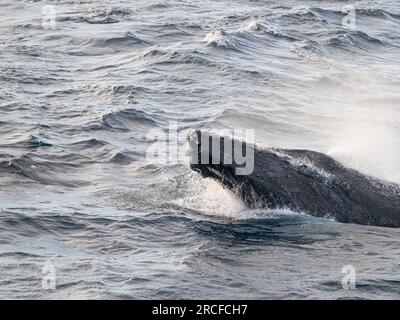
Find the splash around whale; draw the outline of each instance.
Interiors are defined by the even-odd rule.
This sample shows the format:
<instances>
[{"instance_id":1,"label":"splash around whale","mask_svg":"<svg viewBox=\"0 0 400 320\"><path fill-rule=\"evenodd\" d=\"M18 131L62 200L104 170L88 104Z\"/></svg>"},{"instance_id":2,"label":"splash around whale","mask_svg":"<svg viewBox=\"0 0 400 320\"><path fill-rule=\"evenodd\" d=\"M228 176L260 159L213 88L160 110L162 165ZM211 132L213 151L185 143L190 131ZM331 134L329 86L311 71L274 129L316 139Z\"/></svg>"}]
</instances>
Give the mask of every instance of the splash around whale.
<instances>
[{"instance_id":1,"label":"splash around whale","mask_svg":"<svg viewBox=\"0 0 400 320\"><path fill-rule=\"evenodd\" d=\"M365 175L353 169L347 167L328 156L319 152L304 150L266 149L229 137L216 135L212 133L197 130L190 133L188 137L190 146L191 159L190 163L191 169L198 172L204 177L209 177L217 180L230 189L250 208L288 209L318 217L326 217L333 218L338 222L387 227L400 227L400 186ZM242 175L238 170L244 167L243 158L252 161L252 171ZM238 153L241 161L237 161Z\"/></svg>"}]
</instances>

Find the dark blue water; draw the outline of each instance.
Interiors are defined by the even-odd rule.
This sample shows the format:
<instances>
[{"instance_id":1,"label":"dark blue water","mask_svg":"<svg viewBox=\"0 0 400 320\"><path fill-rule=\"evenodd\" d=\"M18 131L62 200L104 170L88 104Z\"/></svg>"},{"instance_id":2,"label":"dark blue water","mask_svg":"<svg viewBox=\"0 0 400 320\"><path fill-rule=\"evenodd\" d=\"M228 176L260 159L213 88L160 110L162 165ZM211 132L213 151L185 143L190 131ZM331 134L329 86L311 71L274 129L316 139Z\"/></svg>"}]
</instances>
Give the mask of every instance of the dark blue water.
<instances>
[{"instance_id":1,"label":"dark blue water","mask_svg":"<svg viewBox=\"0 0 400 320\"><path fill-rule=\"evenodd\" d=\"M285 148L303 148L321 151L358 170L392 182L400 182L400 76L400 8L397 1L354 1L349 9L347 1L129 1L120 0L98 1L4 1L0 3L1 16L0 27L0 298L130 298L302 299L321 298L400 298L400 230L344 224L282 210L277 212L248 210L229 192L213 181L204 180L182 163L153 164L145 155L152 143L146 137L151 129L168 130L170 122L176 122L180 133L191 128L255 129L257 143ZM344 290L342 268L350 264L356 272L356 290ZM55 11L55 25L43 24L43 7L50 4ZM355 17L354 26L342 22L351 12ZM180 138L177 146L186 146L186 139Z\"/></svg>"}]
</instances>

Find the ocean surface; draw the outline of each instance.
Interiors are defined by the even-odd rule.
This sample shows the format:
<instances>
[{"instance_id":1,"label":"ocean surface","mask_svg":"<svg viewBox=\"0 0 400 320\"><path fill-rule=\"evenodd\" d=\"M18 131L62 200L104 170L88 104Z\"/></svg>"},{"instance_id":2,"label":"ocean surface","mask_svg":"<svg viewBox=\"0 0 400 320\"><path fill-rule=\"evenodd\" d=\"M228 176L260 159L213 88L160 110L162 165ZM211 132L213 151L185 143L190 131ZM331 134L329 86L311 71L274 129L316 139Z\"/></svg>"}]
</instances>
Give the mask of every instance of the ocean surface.
<instances>
[{"instance_id":1,"label":"ocean surface","mask_svg":"<svg viewBox=\"0 0 400 320\"><path fill-rule=\"evenodd\" d=\"M250 210L213 180L203 179L183 162L151 163L146 153L155 142L148 139L148 133L155 129L167 132L173 123L179 131L178 148L186 146L185 131L193 128L222 129L254 129L256 142L267 147L297 148L321 151L362 172L392 182L400 182L400 6L398 0L356 1L286 1L204 0L160 1L146 0L21 1L0 0L0 299L179 299L183 298L218 299L400 299L400 230L339 223L288 211ZM342 282L350 265L355 271L355 289L348 289Z\"/></svg>"}]
</instances>

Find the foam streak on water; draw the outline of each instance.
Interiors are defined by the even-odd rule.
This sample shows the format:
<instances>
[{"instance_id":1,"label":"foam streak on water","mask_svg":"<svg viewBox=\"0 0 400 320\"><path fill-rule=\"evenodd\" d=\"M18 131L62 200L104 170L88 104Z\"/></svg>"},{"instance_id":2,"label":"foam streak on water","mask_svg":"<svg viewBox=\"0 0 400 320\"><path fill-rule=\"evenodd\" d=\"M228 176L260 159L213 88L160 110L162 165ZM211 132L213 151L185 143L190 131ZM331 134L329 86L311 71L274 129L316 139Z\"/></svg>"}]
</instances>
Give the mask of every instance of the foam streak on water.
<instances>
[{"instance_id":1,"label":"foam streak on water","mask_svg":"<svg viewBox=\"0 0 400 320\"><path fill-rule=\"evenodd\" d=\"M1 1L0 47L0 298L399 298L400 287L399 230L342 224L286 211L251 211L216 182L202 179L185 165L157 165L146 163L146 134L152 129L168 130L169 121L177 121L179 130L192 128L233 129L255 129L257 143L273 147L310 149L328 153L349 166L386 180L400 183L400 95L398 90L400 82L400 11L396 0L358 1L355 6L356 26L354 30L342 27L344 1L196 1L60 0L51 2L56 12L55 29L42 28L42 9L49 1L5 1ZM352 264L357 270L357 291L342 290L342 268ZM41 280L52 267L56 272L56 290L43 289Z\"/></svg>"}]
</instances>

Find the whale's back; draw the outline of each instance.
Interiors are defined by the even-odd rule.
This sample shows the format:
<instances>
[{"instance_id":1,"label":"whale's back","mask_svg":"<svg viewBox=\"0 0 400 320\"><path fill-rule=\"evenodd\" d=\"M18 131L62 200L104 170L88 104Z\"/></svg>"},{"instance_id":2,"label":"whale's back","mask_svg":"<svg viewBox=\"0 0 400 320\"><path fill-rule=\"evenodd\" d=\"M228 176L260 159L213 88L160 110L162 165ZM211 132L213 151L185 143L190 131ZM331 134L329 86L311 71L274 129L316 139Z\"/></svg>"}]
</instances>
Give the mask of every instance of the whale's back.
<instances>
[{"instance_id":1,"label":"whale's back","mask_svg":"<svg viewBox=\"0 0 400 320\"><path fill-rule=\"evenodd\" d=\"M341 222L394 227L400 227L400 187L363 174L342 164L334 159L322 153L306 150L266 149L254 146L254 169L249 175L237 175L235 169L239 166L235 163L224 163L222 154L218 164L206 163L201 163L192 164L192 168L206 177L213 177L231 189L250 207L267 207L273 209L284 208L320 217L331 217ZM211 147L203 150L198 142L196 147L200 153L216 151ZM216 141L214 136L210 141Z\"/></svg>"}]
</instances>

